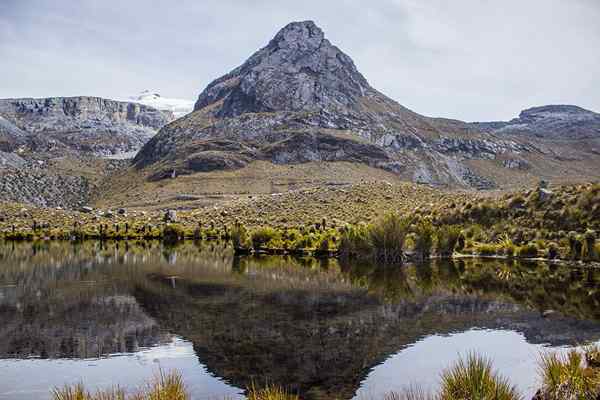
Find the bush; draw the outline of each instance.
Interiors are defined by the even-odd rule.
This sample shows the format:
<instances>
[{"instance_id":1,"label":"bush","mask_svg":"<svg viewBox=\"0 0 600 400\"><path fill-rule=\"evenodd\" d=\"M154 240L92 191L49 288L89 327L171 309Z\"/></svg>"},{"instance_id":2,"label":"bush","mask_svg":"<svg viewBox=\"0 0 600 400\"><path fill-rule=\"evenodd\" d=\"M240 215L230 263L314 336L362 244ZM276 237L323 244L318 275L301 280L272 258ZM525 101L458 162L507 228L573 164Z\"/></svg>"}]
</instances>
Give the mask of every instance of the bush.
<instances>
[{"instance_id":1,"label":"bush","mask_svg":"<svg viewBox=\"0 0 600 400\"><path fill-rule=\"evenodd\" d=\"M232 243L235 249L245 249L249 247L249 239L247 230L244 225L236 224L233 228L230 233Z\"/></svg>"},{"instance_id":2,"label":"bush","mask_svg":"<svg viewBox=\"0 0 600 400\"><path fill-rule=\"evenodd\" d=\"M401 217L398 213L391 213L376 222L369 230L369 242L373 250L374 255L377 259L389 262L402 260L404 245L409 225L409 220Z\"/></svg>"},{"instance_id":3,"label":"bush","mask_svg":"<svg viewBox=\"0 0 600 400\"><path fill-rule=\"evenodd\" d=\"M433 244L433 233L434 235L433 227L429 221L421 221L416 225L415 230L415 238L414 249L415 253L418 258L423 259L429 258Z\"/></svg>"},{"instance_id":4,"label":"bush","mask_svg":"<svg viewBox=\"0 0 600 400\"><path fill-rule=\"evenodd\" d=\"M252 233L251 238L252 244L255 250L259 250L270 241L279 238L279 233L274 229L270 227L262 227L253 232Z\"/></svg>"},{"instance_id":5,"label":"bush","mask_svg":"<svg viewBox=\"0 0 600 400\"><path fill-rule=\"evenodd\" d=\"M453 254L454 250L458 243L461 236L461 229L457 226L444 225L439 228L436 233L437 243L437 251L440 255L445 256L450 256ZM464 241L463 246L464 248Z\"/></svg>"},{"instance_id":6,"label":"bush","mask_svg":"<svg viewBox=\"0 0 600 400\"><path fill-rule=\"evenodd\" d=\"M534 258L538 256L538 249L535 245L530 243L522 246L518 247L516 251L516 255L519 257L526 258Z\"/></svg>"},{"instance_id":7,"label":"bush","mask_svg":"<svg viewBox=\"0 0 600 400\"><path fill-rule=\"evenodd\" d=\"M480 255L485 256L495 255L497 252L497 246L493 244L481 243L477 243L474 248L475 253Z\"/></svg>"},{"instance_id":8,"label":"bush","mask_svg":"<svg viewBox=\"0 0 600 400\"><path fill-rule=\"evenodd\" d=\"M182 227L178 225L173 224L169 224L164 227L162 234L163 240L168 243L175 243L185 238L185 233Z\"/></svg>"},{"instance_id":9,"label":"bush","mask_svg":"<svg viewBox=\"0 0 600 400\"><path fill-rule=\"evenodd\" d=\"M583 237L581 260L589 261L598 260L598 255L595 247L596 243L596 232L591 230L587 230Z\"/></svg>"},{"instance_id":10,"label":"bush","mask_svg":"<svg viewBox=\"0 0 600 400\"><path fill-rule=\"evenodd\" d=\"M349 226L345 227L342 233L339 246L339 251L340 255L347 258L352 257L358 257L370 255L372 250L369 240L369 228L364 224L358 224L360 225Z\"/></svg>"}]
</instances>

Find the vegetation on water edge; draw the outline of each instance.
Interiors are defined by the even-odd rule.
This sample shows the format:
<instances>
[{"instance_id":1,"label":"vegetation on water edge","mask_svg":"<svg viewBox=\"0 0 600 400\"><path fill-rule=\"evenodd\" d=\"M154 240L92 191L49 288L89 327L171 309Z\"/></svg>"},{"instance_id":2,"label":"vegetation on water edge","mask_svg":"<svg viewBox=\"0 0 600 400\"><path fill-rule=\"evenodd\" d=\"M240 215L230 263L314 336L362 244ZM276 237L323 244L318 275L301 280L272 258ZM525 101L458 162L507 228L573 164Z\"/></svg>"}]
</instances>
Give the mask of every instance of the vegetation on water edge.
<instances>
[{"instance_id":1,"label":"vegetation on water edge","mask_svg":"<svg viewBox=\"0 0 600 400\"><path fill-rule=\"evenodd\" d=\"M558 187L551 191L541 188L496 198L462 198L462 204L452 197L440 197L440 203L416 207L410 212L391 212L377 216L365 216L365 221L350 224L322 215L301 225L274 223L268 215L261 224L249 223L224 209L217 215L202 210L186 214L182 212L176 217L139 214L128 216L125 212L113 215L110 220L82 213L75 216L64 212L51 212L52 217L21 210L9 218L0 216L0 237L9 240L28 240L51 239L74 240L92 239L107 240L161 240L170 243L186 239L202 240L219 239L231 240L238 253L306 254L363 258L397 262L408 256L415 259L423 259L434 255L448 257L457 254L481 256L558 259L585 262L600 261L600 244L597 233L600 229L600 184ZM395 199L390 195L387 201L394 203ZM280 210L282 215L294 210Z\"/></svg>"},{"instance_id":2,"label":"vegetation on water edge","mask_svg":"<svg viewBox=\"0 0 600 400\"><path fill-rule=\"evenodd\" d=\"M459 399L480 400L522 400L523 397L515 386L493 369L491 360L475 353L470 353L442 372L440 378L440 386L436 394L431 394L417 386L410 386L400 391L390 392L383 396L383 400L455 400ZM567 399L590 400L597 399L600 394L600 349L595 346L589 346L581 351L572 350L565 354L550 353L541 355L540 367L538 372L542 385L532 400L563 400ZM180 374L176 372L166 373L161 371L154 379L139 390L128 394L124 389L114 388L92 392L86 390L82 384L55 389L52 394L53 400L184 400L191 399ZM257 386L253 384L246 390L247 400L299 400L300 396L275 385Z\"/></svg>"}]
</instances>

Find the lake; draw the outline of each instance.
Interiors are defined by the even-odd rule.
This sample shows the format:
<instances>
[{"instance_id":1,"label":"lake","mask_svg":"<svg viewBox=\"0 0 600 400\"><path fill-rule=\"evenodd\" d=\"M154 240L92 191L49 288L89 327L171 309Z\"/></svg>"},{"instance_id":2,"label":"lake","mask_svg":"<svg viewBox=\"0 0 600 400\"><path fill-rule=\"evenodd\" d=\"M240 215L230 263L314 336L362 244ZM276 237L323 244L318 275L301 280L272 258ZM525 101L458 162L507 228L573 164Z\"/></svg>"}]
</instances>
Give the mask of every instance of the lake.
<instances>
[{"instance_id":1,"label":"lake","mask_svg":"<svg viewBox=\"0 0 600 400\"><path fill-rule=\"evenodd\" d=\"M442 371L460 357L475 351L492 359L496 369L511 380L527 396L533 395L538 384L536 373L540 352L563 351L574 346L600 341L599 272L543 263L474 259L436 260L420 265L387 266L322 259L276 256L236 257L224 243L191 243L168 247L158 242L130 243L70 242L0 243L0 399L49 399L52 388L83 381L91 389L116 385L134 389L160 371L179 370L194 399L241 399L252 382L280 384L308 399L377 399L387 392L415 384L435 391Z\"/></svg>"}]
</instances>

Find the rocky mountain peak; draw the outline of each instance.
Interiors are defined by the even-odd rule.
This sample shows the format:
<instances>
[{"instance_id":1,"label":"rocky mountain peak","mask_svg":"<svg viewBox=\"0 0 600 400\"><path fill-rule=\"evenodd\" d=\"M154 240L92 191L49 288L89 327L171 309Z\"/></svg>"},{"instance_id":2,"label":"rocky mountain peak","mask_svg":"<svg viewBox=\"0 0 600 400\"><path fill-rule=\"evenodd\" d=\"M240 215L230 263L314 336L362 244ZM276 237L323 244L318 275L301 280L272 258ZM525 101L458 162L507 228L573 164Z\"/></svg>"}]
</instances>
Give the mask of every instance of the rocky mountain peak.
<instances>
[{"instance_id":1,"label":"rocky mountain peak","mask_svg":"<svg viewBox=\"0 0 600 400\"><path fill-rule=\"evenodd\" d=\"M324 31L312 21L303 21L301 22L291 22L279 31L272 40L267 47L274 49L286 49L294 51L314 51L320 46L324 39Z\"/></svg>"},{"instance_id":2,"label":"rocky mountain peak","mask_svg":"<svg viewBox=\"0 0 600 400\"><path fill-rule=\"evenodd\" d=\"M218 117L232 117L247 113L285 111L311 111L325 109L339 111L352 106L371 89L366 80L357 70L351 58L325 39L323 31L312 21L291 22L280 30L267 45L255 53L243 64L229 73L214 81L201 93L195 106L195 111L210 107L211 113Z\"/></svg>"}]
</instances>

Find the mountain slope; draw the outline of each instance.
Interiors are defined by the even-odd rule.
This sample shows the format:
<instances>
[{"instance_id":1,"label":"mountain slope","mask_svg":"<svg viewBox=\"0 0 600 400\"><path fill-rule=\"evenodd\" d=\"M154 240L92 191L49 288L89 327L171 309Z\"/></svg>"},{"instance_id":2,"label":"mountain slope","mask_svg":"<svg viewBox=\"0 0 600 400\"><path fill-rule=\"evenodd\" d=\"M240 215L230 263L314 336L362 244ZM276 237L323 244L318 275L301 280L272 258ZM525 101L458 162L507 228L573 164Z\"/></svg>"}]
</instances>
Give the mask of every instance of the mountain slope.
<instances>
[{"instance_id":1,"label":"mountain slope","mask_svg":"<svg viewBox=\"0 0 600 400\"><path fill-rule=\"evenodd\" d=\"M72 97L0 99L0 125L6 125L5 130L13 132L11 136L19 136L32 151L41 151L68 150L95 155L105 155L138 150L160 128L174 118L172 113L157 110L153 108L135 103L120 102L101 98L85 97ZM0 126L0 140L4 135Z\"/></svg>"},{"instance_id":2,"label":"mountain slope","mask_svg":"<svg viewBox=\"0 0 600 400\"><path fill-rule=\"evenodd\" d=\"M473 126L479 129L498 134L532 136L547 139L576 140L587 139L600 139L600 114L572 105L547 105L524 110L520 113L519 117L507 122L486 122L474 123Z\"/></svg>"},{"instance_id":3,"label":"mountain slope","mask_svg":"<svg viewBox=\"0 0 600 400\"><path fill-rule=\"evenodd\" d=\"M256 159L289 164L311 161L357 161L398 173L402 176L425 182L489 188L493 183L479 176L463 161L470 158L487 158L492 154L534 151L531 147L508 138L498 138L460 121L424 117L402 106L372 88L350 58L326 39L322 30L311 21L291 23L282 29L266 46L255 53L242 65L208 85L196 102L194 112L164 127L140 152L134 161L138 168L147 168L155 179L201 171L241 168Z\"/></svg>"}]
</instances>

